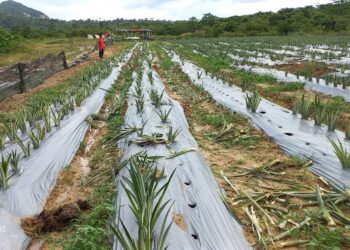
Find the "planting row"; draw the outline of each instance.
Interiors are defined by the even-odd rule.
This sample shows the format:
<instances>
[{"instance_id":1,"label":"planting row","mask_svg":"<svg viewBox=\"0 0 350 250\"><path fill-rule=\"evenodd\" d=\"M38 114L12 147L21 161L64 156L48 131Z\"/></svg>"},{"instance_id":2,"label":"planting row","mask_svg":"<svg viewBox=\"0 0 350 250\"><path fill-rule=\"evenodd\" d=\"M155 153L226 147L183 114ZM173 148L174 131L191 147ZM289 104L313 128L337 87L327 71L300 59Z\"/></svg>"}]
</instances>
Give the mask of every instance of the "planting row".
<instances>
[{"instance_id":1,"label":"planting row","mask_svg":"<svg viewBox=\"0 0 350 250\"><path fill-rule=\"evenodd\" d=\"M305 94L308 101L313 99L313 94L308 90L316 90L320 92L333 93L334 97L326 96L322 98L322 104L326 105L336 103L339 109L337 109L336 127L344 131L350 132L349 114L350 106L345 100L350 98L350 94L347 94L348 90L344 90L340 88L330 88L324 85L305 82L291 82L289 74L287 78L284 73L273 69L267 69L267 71L272 71L277 72L278 80L287 81L289 84L280 84L276 83L276 79L270 75L263 73L265 72L263 68L256 68L252 69L248 67L244 70L232 68L230 62L225 55L221 56L214 54L210 54L210 61L203 57L196 55L189 50L184 48L179 48L178 46L168 43L164 43L166 47L170 48L180 53L190 60L194 61L212 73L235 85L241 86L242 90L249 90L253 91L258 90L264 97L280 104L287 108L292 109L297 99L299 99L302 94ZM328 123L327 119L324 118L322 123ZM315 113L313 109L311 113Z\"/></svg>"},{"instance_id":2,"label":"planting row","mask_svg":"<svg viewBox=\"0 0 350 250\"><path fill-rule=\"evenodd\" d=\"M48 89L34 96L25 107L18 108L18 111L12 114L2 113L0 115L1 124L0 133L0 152L2 156L2 169L0 177L0 188L7 189L9 180L20 172L18 163L21 158L29 158L33 150L39 149L45 138L53 133L60 128L62 123L78 108L82 105L83 100L90 96L100 84L101 80L108 76L117 63L121 63L122 57L116 57L89 67L80 72L79 74L60 86Z\"/></svg>"},{"instance_id":3,"label":"planting row","mask_svg":"<svg viewBox=\"0 0 350 250\"><path fill-rule=\"evenodd\" d=\"M115 223L113 227L116 238L114 249L249 249L248 244L245 239L241 228L228 211L217 192L218 187L208 165L197 149L197 144L189 131L187 122L180 104L171 99L166 93L163 84L158 75L151 67L150 57L143 56L142 65L134 75L134 81L129 92L128 107L125 117L125 125L118 137L120 146L123 151L122 163L123 167L117 178L117 188L118 194L116 202L117 214Z\"/></svg>"},{"instance_id":4,"label":"planting row","mask_svg":"<svg viewBox=\"0 0 350 250\"><path fill-rule=\"evenodd\" d=\"M296 58L290 58L278 60L265 57L261 52L255 52L245 53L249 51L242 52L242 50L229 50L227 46L221 47L223 46L202 43L201 46L194 46L197 48L192 52L205 56L212 55L210 56L225 58L225 59L230 58L233 62L234 67L261 75L270 75L280 82L298 82L304 84L306 89L334 96L342 96L346 101L350 102L350 95L349 91L350 81L350 77L343 68L339 69L339 73L335 74L326 74L314 76L311 70L307 66L302 70L298 70L293 74L286 69L284 71L269 67L270 66L280 65L288 69L288 64L299 64L303 62ZM329 67L328 71L337 71L334 69ZM250 53L256 53L254 58ZM322 67L316 65L313 67Z\"/></svg>"},{"instance_id":5,"label":"planting row","mask_svg":"<svg viewBox=\"0 0 350 250\"><path fill-rule=\"evenodd\" d=\"M39 148L31 152L31 154L19 159L19 170L17 175L13 175L14 171L7 167L2 169L2 176L8 185L0 191L0 199L1 203L0 214L0 224L6 226L6 231L0 234L0 240L6 249L21 249L28 243L28 239L18 224L18 218L36 215L40 213L46 201L47 196L54 186L57 177L62 168L68 165L78 149L81 142L89 126L88 117L97 113L103 104L106 91L112 85L119 74L122 67L131 57L132 50L119 56L119 60L108 61L103 64L109 68L109 72L104 73L105 79L94 84L97 89L92 91L90 95L70 114L61 122L61 126L54 129L46 137L42 142ZM60 91L56 88L42 93L35 99L50 106L50 101L58 100L53 96ZM5 162L8 155L11 155L12 150L20 150L19 145L9 142L2 152L3 156L2 166L6 166ZM74 87L63 85L60 97L68 89L74 88L77 94L80 90ZM26 144L31 145L31 141L30 136L21 135ZM57 105L55 112L59 112L63 105ZM90 82L86 76L82 76L82 81ZM41 126L45 126L45 121L37 121ZM98 78L91 73L90 78ZM84 89L85 85L80 85L81 89ZM32 133L39 133L35 129ZM9 159L13 161L13 156ZM119 61L118 66L115 65ZM71 98L70 94L67 98Z\"/></svg>"}]
</instances>

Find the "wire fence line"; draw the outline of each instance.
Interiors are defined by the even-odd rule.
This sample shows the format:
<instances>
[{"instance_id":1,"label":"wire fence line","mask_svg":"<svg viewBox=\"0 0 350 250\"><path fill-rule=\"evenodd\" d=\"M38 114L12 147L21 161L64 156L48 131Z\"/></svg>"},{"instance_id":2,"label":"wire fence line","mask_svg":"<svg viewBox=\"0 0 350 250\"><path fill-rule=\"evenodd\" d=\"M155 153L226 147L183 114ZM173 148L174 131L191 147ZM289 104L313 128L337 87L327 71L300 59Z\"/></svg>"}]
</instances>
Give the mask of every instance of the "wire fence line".
<instances>
[{"instance_id":1,"label":"wire fence line","mask_svg":"<svg viewBox=\"0 0 350 250\"><path fill-rule=\"evenodd\" d=\"M66 59L65 54L63 51L56 55L49 54L44 57L38 59L34 61L27 63L18 63L14 65L4 69L0 73L0 101L2 101L8 97L15 95L15 94L24 93L37 86L41 84L45 80L54 74L65 69L68 69L68 65Z\"/></svg>"},{"instance_id":2,"label":"wire fence line","mask_svg":"<svg viewBox=\"0 0 350 250\"><path fill-rule=\"evenodd\" d=\"M9 67L0 70L0 102L14 95L28 92L31 89L43 83L47 79L57 72L68 69L68 66L64 50L56 55L50 53L44 57L35 60L31 62L25 63L18 63ZM83 54L80 58L72 62L71 66L74 66L88 60L91 53L92 53L96 50L96 46L94 49L88 52ZM113 45L114 41L113 39L106 39L106 47Z\"/></svg>"}]
</instances>

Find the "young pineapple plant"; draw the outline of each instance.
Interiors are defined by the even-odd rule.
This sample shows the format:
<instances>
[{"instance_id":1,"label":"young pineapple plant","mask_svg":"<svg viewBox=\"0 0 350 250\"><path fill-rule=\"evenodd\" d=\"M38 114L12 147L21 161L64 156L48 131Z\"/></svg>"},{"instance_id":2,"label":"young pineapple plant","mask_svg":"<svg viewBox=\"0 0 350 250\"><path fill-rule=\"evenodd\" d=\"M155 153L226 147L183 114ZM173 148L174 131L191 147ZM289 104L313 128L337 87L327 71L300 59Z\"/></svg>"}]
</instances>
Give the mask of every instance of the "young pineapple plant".
<instances>
[{"instance_id":1,"label":"young pineapple plant","mask_svg":"<svg viewBox=\"0 0 350 250\"><path fill-rule=\"evenodd\" d=\"M299 103L297 99L295 98L293 98L292 103L292 111L293 115L297 115L299 112Z\"/></svg>"},{"instance_id":2,"label":"young pineapple plant","mask_svg":"<svg viewBox=\"0 0 350 250\"><path fill-rule=\"evenodd\" d=\"M2 131L0 129L0 150L2 150L5 145L6 138L6 134Z\"/></svg>"},{"instance_id":3,"label":"young pineapple plant","mask_svg":"<svg viewBox=\"0 0 350 250\"><path fill-rule=\"evenodd\" d=\"M32 107L29 107L25 108L26 115L26 119L29 124L29 126L33 126L34 122L36 122L36 113L33 109Z\"/></svg>"},{"instance_id":4,"label":"young pineapple plant","mask_svg":"<svg viewBox=\"0 0 350 250\"><path fill-rule=\"evenodd\" d=\"M145 100L144 99L143 94L142 96L136 99L136 103L137 113L142 113L144 109Z\"/></svg>"},{"instance_id":5,"label":"young pineapple plant","mask_svg":"<svg viewBox=\"0 0 350 250\"><path fill-rule=\"evenodd\" d=\"M182 129L178 129L174 131L172 126L170 126L169 129L167 136L167 143L174 143L178 135L180 134L181 130Z\"/></svg>"},{"instance_id":6,"label":"young pineapple plant","mask_svg":"<svg viewBox=\"0 0 350 250\"><path fill-rule=\"evenodd\" d=\"M345 130L345 138L348 140L350 140L350 121L349 121L347 126Z\"/></svg>"},{"instance_id":7,"label":"young pineapple plant","mask_svg":"<svg viewBox=\"0 0 350 250\"><path fill-rule=\"evenodd\" d=\"M69 98L67 101L67 107L69 111L74 111L74 99L73 98Z\"/></svg>"},{"instance_id":8,"label":"young pineapple plant","mask_svg":"<svg viewBox=\"0 0 350 250\"><path fill-rule=\"evenodd\" d=\"M336 89L338 86L338 79L334 77L333 84L333 85Z\"/></svg>"},{"instance_id":9,"label":"young pineapple plant","mask_svg":"<svg viewBox=\"0 0 350 250\"><path fill-rule=\"evenodd\" d=\"M84 92L82 91L80 91L76 93L75 98L75 102L78 107L80 107L82 103L86 96Z\"/></svg>"},{"instance_id":10,"label":"young pineapple plant","mask_svg":"<svg viewBox=\"0 0 350 250\"><path fill-rule=\"evenodd\" d=\"M261 101L261 97L259 95L258 91L254 91L253 93L246 93L245 99L246 101L246 105L247 109L251 110L254 114L255 113Z\"/></svg>"},{"instance_id":11,"label":"young pineapple plant","mask_svg":"<svg viewBox=\"0 0 350 250\"><path fill-rule=\"evenodd\" d=\"M153 75L152 71L149 71L147 75L148 75L148 78L152 86L153 84Z\"/></svg>"},{"instance_id":12,"label":"young pineapple plant","mask_svg":"<svg viewBox=\"0 0 350 250\"><path fill-rule=\"evenodd\" d=\"M34 129L35 128L38 135L41 141L44 140L44 139L46 135L46 131L45 126L41 126L40 123L36 122L34 125Z\"/></svg>"},{"instance_id":13,"label":"young pineapple plant","mask_svg":"<svg viewBox=\"0 0 350 250\"><path fill-rule=\"evenodd\" d=\"M299 112L301 115L302 119L308 119L312 110L312 102L305 100L305 96L303 93L301 100L299 104Z\"/></svg>"},{"instance_id":14,"label":"young pineapple plant","mask_svg":"<svg viewBox=\"0 0 350 250\"><path fill-rule=\"evenodd\" d=\"M134 89L135 95L138 99L139 98L143 96L142 89L142 88L141 84L137 84Z\"/></svg>"},{"instance_id":15,"label":"young pineapple plant","mask_svg":"<svg viewBox=\"0 0 350 250\"><path fill-rule=\"evenodd\" d=\"M328 106L326 110L326 118L329 132L330 131L334 131L336 127L337 120L340 107L339 103L336 102L329 105Z\"/></svg>"},{"instance_id":16,"label":"young pineapple plant","mask_svg":"<svg viewBox=\"0 0 350 250\"><path fill-rule=\"evenodd\" d=\"M172 110L172 108L168 109L170 110L165 111L164 112L161 108L159 112L157 110L156 112L160 119L161 119L162 123L166 123L168 120L168 118Z\"/></svg>"},{"instance_id":17,"label":"young pineapple plant","mask_svg":"<svg viewBox=\"0 0 350 250\"><path fill-rule=\"evenodd\" d=\"M153 105L157 108L159 108L161 104L162 99L164 94L164 90L159 94L157 90L153 89L147 93L149 93L149 96L151 100L152 105Z\"/></svg>"},{"instance_id":18,"label":"young pineapple plant","mask_svg":"<svg viewBox=\"0 0 350 250\"><path fill-rule=\"evenodd\" d=\"M2 156L1 162L0 165L0 187L3 189L7 189L8 187L8 182L11 177L10 174L10 163L8 159L6 159Z\"/></svg>"},{"instance_id":19,"label":"young pineapple plant","mask_svg":"<svg viewBox=\"0 0 350 250\"><path fill-rule=\"evenodd\" d=\"M31 153L31 143L28 139L27 143L22 142L22 141L18 136L16 139L17 144L18 144L21 148L25 157L29 157Z\"/></svg>"},{"instance_id":20,"label":"young pineapple plant","mask_svg":"<svg viewBox=\"0 0 350 250\"><path fill-rule=\"evenodd\" d=\"M44 123L46 131L46 132L50 133L52 129L51 124L51 114L50 110L48 106L43 106L41 110L41 114L43 118Z\"/></svg>"},{"instance_id":21,"label":"young pineapple plant","mask_svg":"<svg viewBox=\"0 0 350 250\"><path fill-rule=\"evenodd\" d=\"M350 152L347 152L346 148L345 147L337 137L337 140L338 142L329 138L329 140L333 146L334 152L339 160L343 168L350 168Z\"/></svg>"},{"instance_id":22,"label":"young pineapple plant","mask_svg":"<svg viewBox=\"0 0 350 250\"><path fill-rule=\"evenodd\" d=\"M55 127L60 127L61 123L61 121L63 118L64 117L63 114L62 110L60 110L56 112L51 108L51 111L53 120Z\"/></svg>"},{"instance_id":23,"label":"young pineapple plant","mask_svg":"<svg viewBox=\"0 0 350 250\"><path fill-rule=\"evenodd\" d=\"M11 166L12 170L13 173L16 174L19 172L19 162L21 154L16 151L17 150L13 150L9 153L8 158L8 160Z\"/></svg>"},{"instance_id":24,"label":"young pineapple plant","mask_svg":"<svg viewBox=\"0 0 350 250\"><path fill-rule=\"evenodd\" d=\"M18 129L18 124L10 118L8 116L6 120L4 117L0 117L2 118L3 128L8 138L12 141L16 140Z\"/></svg>"},{"instance_id":25,"label":"young pineapple plant","mask_svg":"<svg viewBox=\"0 0 350 250\"><path fill-rule=\"evenodd\" d=\"M27 130L26 117L27 116L25 111L26 110L22 109L21 110L17 112L16 119L17 126L23 134L26 133Z\"/></svg>"},{"instance_id":26,"label":"young pineapple plant","mask_svg":"<svg viewBox=\"0 0 350 250\"><path fill-rule=\"evenodd\" d=\"M241 86L242 91L245 92L251 88L252 87L252 83L244 78L243 78Z\"/></svg>"},{"instance_id":27,"label":"young pineapple plant","mask_svg":"<svg viewBox=\"0 0 350 250\"><path fill-rule=\"evenodd\" d=\"M30 139L32 143L34 149L38 149L39 148L41 143L41 139L39 133L36 133L32 131L31 130L28 134L28 136Z\"/></svg>"},{"instance_id":28,"label":"young pineapple plant","mask_svg":"<svg viewBox=\"0 0 350 250\"><path fill-rule=\"evenodd\" d=\"M124 249L144 250L155 249L163 250L166 249L166 238L172 223L166 224L171 208L170 204L170 200L164 201L164 197L175 171L174 170L168 179L161 187L159 183L160 179L164 178L164 170L159 173L153 160L145 155L136 155L122 165L127 166L130 178L124 176L121 184L125 192L130 203L130 207L136 220L138 228L137 238L133 238L131 233L121 219L120 222L120 227L114 224L110 225L114 234L123 248ZM166 214L161 222L159 235L156 236L154 233L156 225L162 213Z\"/></svg>"},{"instance_id":29,"label":"young pineapple plant","mask_svg":"<svg viewBox=\"0 0 350 250\"><path fill-rule=\"evenodd\" d=\"M315 125L321 125L327 108L327 105L324 105L321 100L321 97L319 95L315 95L314 106L314 117Z\"/></svg>"}]
</instances>

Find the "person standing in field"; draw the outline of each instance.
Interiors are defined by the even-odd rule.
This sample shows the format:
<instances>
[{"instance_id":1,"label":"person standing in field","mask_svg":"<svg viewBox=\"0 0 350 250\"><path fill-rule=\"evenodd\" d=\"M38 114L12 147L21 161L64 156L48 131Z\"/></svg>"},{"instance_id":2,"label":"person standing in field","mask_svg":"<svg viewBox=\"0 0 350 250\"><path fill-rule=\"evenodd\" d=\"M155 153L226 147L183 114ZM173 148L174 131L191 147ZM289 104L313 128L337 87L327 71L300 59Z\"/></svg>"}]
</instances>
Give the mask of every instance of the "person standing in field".
<instances>
[{"instance_id":1,"label":"person standing in field","mask_svg":"<svg viewBox=\"0 0 350 250\"><path fill-rule=\"evenodd\" d=\"M105 45L104 40L102 36L102 34L99 34L98 42L99 54L100 59L102 60L104 55Z\"/></svg>"}]
</instances>

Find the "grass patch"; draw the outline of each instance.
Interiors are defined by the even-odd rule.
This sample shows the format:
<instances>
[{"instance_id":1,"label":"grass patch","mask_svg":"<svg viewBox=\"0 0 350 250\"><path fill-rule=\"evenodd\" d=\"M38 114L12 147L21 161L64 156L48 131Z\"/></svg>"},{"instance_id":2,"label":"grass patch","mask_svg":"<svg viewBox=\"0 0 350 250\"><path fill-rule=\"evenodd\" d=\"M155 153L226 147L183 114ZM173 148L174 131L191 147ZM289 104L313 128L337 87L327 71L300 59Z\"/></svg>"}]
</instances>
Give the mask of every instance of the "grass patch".
<instances>
[{"instance_id":1,"label":"grass patch","mask_svg":"<svg viewBox=\"0 0 350 250\"><path fill-rule=\"evenodd\" d=\"M276 85L267 87L265 90L267 92L292 92L302 90L304 89L304 84L296 82L291 82L291 83Z\"/></svg>"},{"instance_id":2,"label":"grass patch","mask_svg":"<svg viewBox=\"0 0 350 250\"><path fill-rule=\"evenodd\" d=\"M106 222L114 212L114 207L112 203L113 199L114 190L114 186L111 177L105 180L106 184L99 185L94 188L92 203L92 209L87 213L82 216L72 227L75 232L71 238L63 242L63 247L68 250L81 249L85 250L92 249L110 249L109 234L106 228Z\"/></svg>"},{"instance_id":3,"label":"grass patch","mask_svg":"<svg viewBox=\"0 0 350 250\"><path fill-rule=\"evenodd\" d=\"M25 62L32 61L41 57L45 56L50 53L56 54L64 50L68 61L72 61L76 57L82 53L83 53L82 49L87 52L92 50L96 43L96 40L89 40L85 38L76 38L49 39L27 39L20 41L20 45L17 46L7 54L0 54L0 67L12 65L21 62Z\"/></svg>"},{"instance_id":4,"label":"grass patch","mask_svg":"<svg viewBox=\"0 0 350 250\"><path fill-rule=\"evenodd\" d=\"M231 114L206 114L208 113L198 108L198 109L199 110L195 109L196 116L200 122L200 123L212 126L216 128L220 128L220 127L224 126L225 122L230 123L237 123L237 119Z\"/></svg>"}]
</instances>

